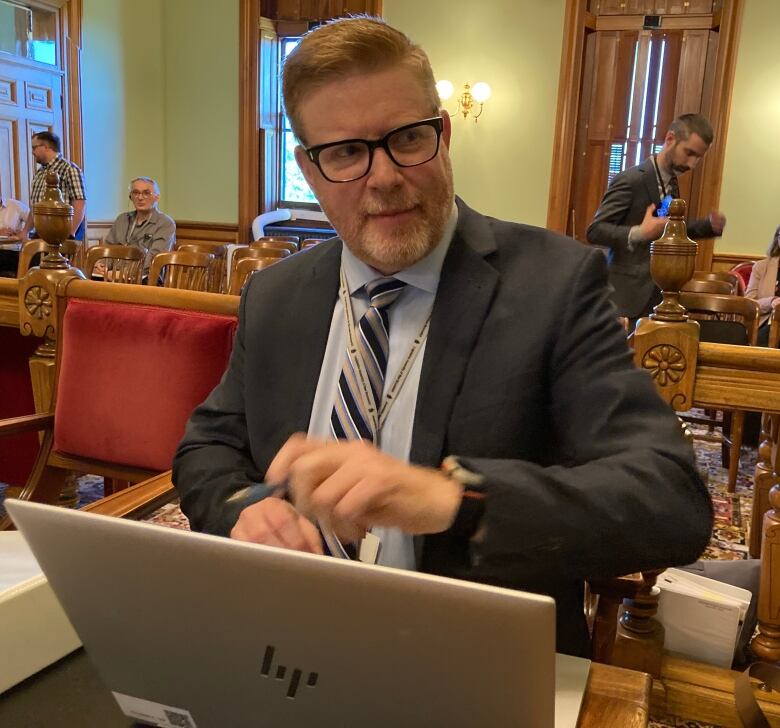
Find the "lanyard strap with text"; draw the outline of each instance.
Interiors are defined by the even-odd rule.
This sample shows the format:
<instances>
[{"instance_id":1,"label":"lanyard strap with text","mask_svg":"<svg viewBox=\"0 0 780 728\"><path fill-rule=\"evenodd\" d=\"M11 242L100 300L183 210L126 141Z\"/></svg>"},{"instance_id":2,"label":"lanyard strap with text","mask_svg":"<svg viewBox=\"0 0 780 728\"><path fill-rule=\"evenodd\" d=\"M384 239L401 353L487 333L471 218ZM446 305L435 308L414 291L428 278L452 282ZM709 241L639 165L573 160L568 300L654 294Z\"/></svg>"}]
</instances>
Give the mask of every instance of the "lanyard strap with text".
<instances>
[{"instance_id":1,"label":"lanyard strap with text","mask_svg":"<svg viewBox=\"0 0 780 728\"><path fill-rule=\"evenodd\" d=\"M658 184L662 192L661 197L662 198L666 197L667 194L672 194L667 192L667 186L664 182L661 174L660 169L657 163L657 155L653 154L652 157L657 177Z\"/></svg>"},{"instance_id":2,"label":"lanyard strap with text","mask_svg":"<svg viewBox=\"0 0 780 728\"><path fill-rule=\"evenodd\" d=\"M376 440L392 406L403 386L415 360L426 339L430 323L430 314L418 334L414 339L410 348L390 388L386 388L379 406L375 403L367 372L358 347L356 337L356 329L351 301L343 268L340 272L340 295L345 313L348 342L347 351L356 373L356 378L360 386L362 399Z\"/></svg>"}]
</instances>

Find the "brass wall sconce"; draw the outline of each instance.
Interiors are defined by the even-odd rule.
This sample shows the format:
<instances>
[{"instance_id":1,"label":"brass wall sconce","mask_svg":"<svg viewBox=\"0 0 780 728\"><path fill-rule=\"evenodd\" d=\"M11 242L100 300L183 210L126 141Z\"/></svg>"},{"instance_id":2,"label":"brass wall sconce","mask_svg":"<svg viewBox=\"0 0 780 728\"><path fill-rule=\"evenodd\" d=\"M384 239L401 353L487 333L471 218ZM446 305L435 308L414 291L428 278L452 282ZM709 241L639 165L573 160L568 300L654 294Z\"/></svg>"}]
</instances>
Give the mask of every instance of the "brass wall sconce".
<instances>
[{"instance_id":1,"label":"brass wall sconce","mask_svg":"<svg viewBox=\"0 0 780 728\"><path fill-rule=\"evenodd\" d=\"M476 122L482 113L484 103L488 100L491 95L491 90L488 84L484 82L478 82L472 86L468 82L464 84L463 90L457 100L457 108L455 113L461 113L465 119L472 116ZM446 101L453 95L454 87L452 83L446 80L439 80L436 85L437 91L442 102Z\"/></svg>"}]
</instances>

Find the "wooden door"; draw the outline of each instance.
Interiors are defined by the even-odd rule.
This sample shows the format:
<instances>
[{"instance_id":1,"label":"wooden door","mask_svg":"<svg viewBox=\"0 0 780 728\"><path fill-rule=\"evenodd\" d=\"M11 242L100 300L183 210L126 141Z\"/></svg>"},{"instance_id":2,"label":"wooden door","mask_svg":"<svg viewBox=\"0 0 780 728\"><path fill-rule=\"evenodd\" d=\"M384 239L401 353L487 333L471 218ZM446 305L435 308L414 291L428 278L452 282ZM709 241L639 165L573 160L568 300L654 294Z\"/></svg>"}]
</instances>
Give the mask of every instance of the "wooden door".
<instances>
[{"instance_id":1,"label":"wooden door","mask_svg":"<svg viewBox=\"0 0 780 728\"><path fill-rule=\"evenodd\" d=\"M717 43L717 34L707 30L633 30L595 31L587 35L578 120L567 232L582 242L586 242L585 232L611 179L621 171L638 164L662 147L664 137L672 120L681 113L698 112L707 114L711 90L711 74L707 74L708 59L713 59L712 46ZM688 201L690 209L697 209L701 169L680 178L681 195Z\"/></svg>"},{"instance_id":2,"label":"wooden door","mask_svg":"<svg viewBox=\"0 0 780 728\"><path fill-rule=\"evenodd\" d=\"M4 196L16 198L29 204L30 186L36 167L31 150L30 139L33 134L42 131L52 131L62 139L63 119L63 74L60 70L43 68L40 64L32 65L12 60L1 60L0 65L0 192Z\"/></svg>"}]
</instances>

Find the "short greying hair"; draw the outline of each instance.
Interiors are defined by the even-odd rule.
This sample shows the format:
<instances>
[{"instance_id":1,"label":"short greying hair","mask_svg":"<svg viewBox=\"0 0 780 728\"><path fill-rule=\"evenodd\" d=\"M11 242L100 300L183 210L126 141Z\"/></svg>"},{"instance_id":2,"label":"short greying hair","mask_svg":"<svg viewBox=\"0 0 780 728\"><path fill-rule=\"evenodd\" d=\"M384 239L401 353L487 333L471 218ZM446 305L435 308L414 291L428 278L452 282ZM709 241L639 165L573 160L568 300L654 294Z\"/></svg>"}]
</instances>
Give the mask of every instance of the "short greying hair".
<instances>
[{"instance_id":1,"label":"short greying hair","mask_svg":"<svg viewBox=\"0 0 780 728\"><path fill-rule=\"evenodd\" d=\"M697 134L708 146L712 144L714 137L714 132L710 123L703 115L696 113L688 113L680 116L675 119L670 126L669 130L675 134L676 139L682 141L688 139L691 134Z\"/></svg>"},{"instance_id":2,"label":"short greying hair","mask_svg":"<svg viewBox=\"0 0 780 728\"><path fill-rule=\"evenodd\" d=\"M132 186L135 182L139 181L147 183L152 185L156 195L160 195L160 189L158 183L153 179L149 177L145 176L141 176L134 178L130 181L129 190L130 191L132 190Z\"/></svg>"}]
</instances>

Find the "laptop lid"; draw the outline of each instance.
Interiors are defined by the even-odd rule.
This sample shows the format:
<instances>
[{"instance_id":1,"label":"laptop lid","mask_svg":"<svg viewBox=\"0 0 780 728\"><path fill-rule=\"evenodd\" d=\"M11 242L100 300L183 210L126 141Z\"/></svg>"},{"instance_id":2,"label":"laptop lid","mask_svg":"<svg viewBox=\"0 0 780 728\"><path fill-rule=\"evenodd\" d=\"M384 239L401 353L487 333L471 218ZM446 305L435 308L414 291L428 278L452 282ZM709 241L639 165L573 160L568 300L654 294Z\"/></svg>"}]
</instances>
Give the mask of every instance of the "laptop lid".
<instances>
[{"instance_id":1,"label":"laptop lid","mask_svg":"<svg viewBox=\"0 0 780 728\"><path fill-rule=\"evenodd\" d=\"M29 544L96 667L126 713L164 726L310 728L314 726L502 726L551 727L554 722L555 660L554 601L548 597L258 545L21 501L9 501L5 505Z\"/></svg>"}]
</instances>

